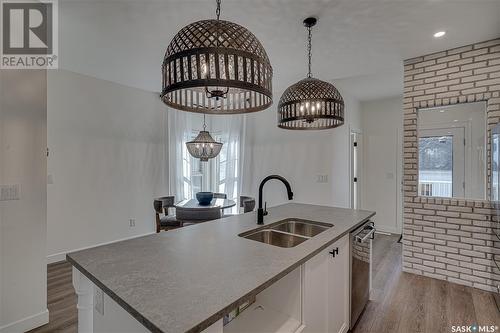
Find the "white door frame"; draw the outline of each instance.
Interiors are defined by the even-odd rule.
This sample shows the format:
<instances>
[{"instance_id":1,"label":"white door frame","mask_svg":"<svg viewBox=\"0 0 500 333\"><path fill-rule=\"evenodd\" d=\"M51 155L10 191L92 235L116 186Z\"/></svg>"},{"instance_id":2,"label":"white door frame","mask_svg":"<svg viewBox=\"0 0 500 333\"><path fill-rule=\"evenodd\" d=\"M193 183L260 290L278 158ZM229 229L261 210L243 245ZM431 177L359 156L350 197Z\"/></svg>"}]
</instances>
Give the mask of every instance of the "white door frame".
<instances>
[{"instance_id":1,"label":"white door frame","mask_svg":"<svg viewBox=\"0 0 500 333\"><path fill-rule=\"evenodd\" d=\"M358 148L362 142L362 133L361 129L357 129L349 127L349 188L349 206L354 209L355 205L354 198L355 193L354 192L354 184L353 179L355 175L355 167L353 151L354 142L354 135L357 135L359 137L355 140L358 142ZM358 182L357 183L357 189L361 194L361 184L363 172L362 158L361 160L361 166L358 168L357 173ZM360 207L356 207L356 209L361 209L361 195L359 193L359 205ZM362 153L362 149L360 152Z\"/></svg>"}]
</instances>

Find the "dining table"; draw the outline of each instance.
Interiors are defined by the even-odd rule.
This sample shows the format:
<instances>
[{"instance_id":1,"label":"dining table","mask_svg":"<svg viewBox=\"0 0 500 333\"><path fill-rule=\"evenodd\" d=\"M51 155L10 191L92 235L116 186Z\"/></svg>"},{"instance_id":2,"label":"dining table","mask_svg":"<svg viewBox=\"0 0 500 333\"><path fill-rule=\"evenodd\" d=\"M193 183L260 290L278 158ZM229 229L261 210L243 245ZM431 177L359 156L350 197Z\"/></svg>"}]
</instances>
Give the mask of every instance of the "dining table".
<instances>
[{"instance_id":1,"label":"dining table","mask_svg":"<svg viewBox=\"0 0 500 333\"><path fill-rule=\"evenodd\" d=\"M197 199L189 199L183 200L175 204L175 208L180 207L186 209L190 209L195 210L199 209L202 210L206 210L207 208L211 208L220 207L220 209L227 209L235 206L236 205L236 201L235 200L219 198L214 198L209 205L200 205Z\"/></svg>"}]
</instances>

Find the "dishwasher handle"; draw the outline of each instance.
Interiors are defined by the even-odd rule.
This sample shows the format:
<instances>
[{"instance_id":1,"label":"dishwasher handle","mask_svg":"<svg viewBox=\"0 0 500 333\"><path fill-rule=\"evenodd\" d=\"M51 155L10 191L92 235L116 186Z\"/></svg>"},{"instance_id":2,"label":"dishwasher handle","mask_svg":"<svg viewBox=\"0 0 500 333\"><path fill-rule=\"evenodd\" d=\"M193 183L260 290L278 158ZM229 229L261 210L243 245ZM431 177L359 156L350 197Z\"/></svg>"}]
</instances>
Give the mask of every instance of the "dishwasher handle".
<instances>
[{"instance_id":1,"label":"dishwasher handle","mask_svg":"<svg viewBox=\"0 0 500 333\"><path fill-rule=\"evenodd\" d=\"M356 241L361 243L365 242L368 238L372 239L374 238L374 234L376 230L372 222L371 224L367 225L357 234L355 236ZM364 232L365 230L369 230L369 231L365 236L361 237L360 234Z\"/></svg>"}]
</instances>

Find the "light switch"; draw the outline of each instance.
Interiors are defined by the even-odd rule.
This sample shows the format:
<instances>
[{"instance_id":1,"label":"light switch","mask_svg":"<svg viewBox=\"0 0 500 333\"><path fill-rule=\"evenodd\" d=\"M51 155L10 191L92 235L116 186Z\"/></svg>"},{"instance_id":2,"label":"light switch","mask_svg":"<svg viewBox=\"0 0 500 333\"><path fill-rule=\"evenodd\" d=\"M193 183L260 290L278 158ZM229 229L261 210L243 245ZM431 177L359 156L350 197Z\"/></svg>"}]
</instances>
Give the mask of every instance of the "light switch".
<instances>
[{"instance_id":1,"label":"light switch","mask_svg":"<svg viewBox=\"0 0 500 333\"><path fill-rule=\"evenodd\" d=\"M2 201L19 200L20 198L20 186L21 185L18 184L14 185L0 185L0 201Z\"/></svg>"},{"instance_id":2,"label":"light switch","mask_svg":"<svg viewBox=\"0 0 500 333\"><path fill-rule=\"evenodd\" d=\"M328 175L317 175L317 183L328 183Z\"/></svg>"}]
</instances>

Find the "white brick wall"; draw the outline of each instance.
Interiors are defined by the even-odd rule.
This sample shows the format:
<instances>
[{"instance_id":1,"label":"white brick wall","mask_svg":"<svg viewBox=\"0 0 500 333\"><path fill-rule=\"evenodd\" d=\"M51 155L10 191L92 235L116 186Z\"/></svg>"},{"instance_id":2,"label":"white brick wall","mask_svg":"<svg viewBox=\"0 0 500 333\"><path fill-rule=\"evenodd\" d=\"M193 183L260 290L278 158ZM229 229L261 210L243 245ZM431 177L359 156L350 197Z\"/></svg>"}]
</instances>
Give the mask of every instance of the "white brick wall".
<instances>
[{"instance_id":1,"label":"white brick wall","mask_svg":"<svg viewBox=\"0 0 500 333\"><path fill-rule=\"evenodd\" d=\"M422 197L417 196L418 174L417 125L417 110L421 108L455 104L467 102L487 101L488 145L489 149L489 133L492 127L500 121L500 38L489 41L406 60L404 66L404 146L403 150L404 168L404 187L403 270L412 273L427 276L477 288L494 291L500 282L500 272L496 267L492 259L494 254L500 254L500 243L492 231L492 205L487 201Z\"/></svg>"}]
</instances>

